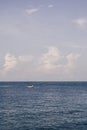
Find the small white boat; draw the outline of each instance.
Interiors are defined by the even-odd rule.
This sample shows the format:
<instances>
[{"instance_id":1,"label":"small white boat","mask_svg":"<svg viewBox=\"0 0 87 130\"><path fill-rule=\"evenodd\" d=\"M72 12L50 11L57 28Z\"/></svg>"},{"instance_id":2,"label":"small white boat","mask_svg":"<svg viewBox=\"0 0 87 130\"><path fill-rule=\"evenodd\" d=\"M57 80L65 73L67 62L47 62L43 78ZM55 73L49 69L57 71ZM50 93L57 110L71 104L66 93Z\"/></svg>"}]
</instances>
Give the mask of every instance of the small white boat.
<instances>
[{"instance_id":1,"label":"small white boat","mask_svg":"<svg viewBox=\"0 0 87 130\"><path fill-rule=\"evenodd\" d=\"M30 88L33 88L35 86L31 85L26 87Z\"/></svg>"}]
</instances>

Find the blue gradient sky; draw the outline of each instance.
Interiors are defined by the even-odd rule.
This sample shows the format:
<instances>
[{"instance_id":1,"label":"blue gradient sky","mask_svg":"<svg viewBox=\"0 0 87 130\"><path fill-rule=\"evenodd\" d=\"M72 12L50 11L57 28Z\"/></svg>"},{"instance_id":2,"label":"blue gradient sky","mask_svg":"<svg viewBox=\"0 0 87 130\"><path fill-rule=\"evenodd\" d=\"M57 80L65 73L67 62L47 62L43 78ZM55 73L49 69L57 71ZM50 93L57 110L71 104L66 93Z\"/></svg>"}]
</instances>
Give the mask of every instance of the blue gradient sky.
<instances>
[{"instance_id":1,"label":"blue gradient sky","mask_svg":"<svg viewBox=\"0 0 87 130\"><path fill-rule=\"evenodd\" d=\"M87 80L87 63L86 59L87 53L87 38L86 33L87 35L87 1L85 0L30 0L0 0L0 80L59 80Z\"/></svg>"}]
</instances>

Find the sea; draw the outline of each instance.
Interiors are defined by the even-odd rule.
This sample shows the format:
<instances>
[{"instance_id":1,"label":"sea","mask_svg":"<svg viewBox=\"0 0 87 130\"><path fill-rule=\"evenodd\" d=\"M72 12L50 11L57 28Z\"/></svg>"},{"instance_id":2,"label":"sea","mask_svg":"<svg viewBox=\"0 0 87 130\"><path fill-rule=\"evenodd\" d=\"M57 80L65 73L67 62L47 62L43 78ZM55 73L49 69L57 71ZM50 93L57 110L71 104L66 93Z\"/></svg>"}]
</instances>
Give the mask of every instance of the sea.
<instances>
[{"instance_id":1,"label":"sea","mask_svg":"<svg viewBox=\"0 0 87 130\"><path fill-rule=\"evenodd\" d=\"M0 130L87 130L87 82L0 82Z\"/></svg>"}]
</instances>

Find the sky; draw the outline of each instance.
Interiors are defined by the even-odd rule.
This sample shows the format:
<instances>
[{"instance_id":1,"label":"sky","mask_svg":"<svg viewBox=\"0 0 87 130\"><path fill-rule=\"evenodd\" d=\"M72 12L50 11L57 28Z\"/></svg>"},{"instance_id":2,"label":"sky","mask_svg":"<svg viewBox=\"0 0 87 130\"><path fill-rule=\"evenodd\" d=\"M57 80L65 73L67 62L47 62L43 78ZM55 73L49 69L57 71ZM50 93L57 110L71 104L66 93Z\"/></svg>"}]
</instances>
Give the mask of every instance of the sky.
<instances>
[{"instance_id":1,"label":"sky","mask_svg":"<svg viewBox=\"0 0 87 130\"><path fill-rule=\"evenodd\" d=\"M0 81L87 81L87 62L86 58L87 54L87 0L0 0Z\"/></svg>"}]
</instances>

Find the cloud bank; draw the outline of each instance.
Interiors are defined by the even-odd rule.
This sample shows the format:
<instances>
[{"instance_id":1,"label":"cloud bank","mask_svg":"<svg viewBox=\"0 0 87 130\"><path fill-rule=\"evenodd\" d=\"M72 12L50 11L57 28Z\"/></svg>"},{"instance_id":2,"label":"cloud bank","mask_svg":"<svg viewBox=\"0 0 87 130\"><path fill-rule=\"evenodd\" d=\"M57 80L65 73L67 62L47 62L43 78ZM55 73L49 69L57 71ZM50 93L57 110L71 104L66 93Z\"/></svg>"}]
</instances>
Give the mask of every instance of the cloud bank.
<instances>
[{"instance_id":1,"label":"cloud bank","mask_svg":"<svg viewBox=\"0 0 87 130\"><path fill-rule=\"evenodd\" d=\"M36 78L40 78L41 75L45 76L49 75L50 76L57 76L59 75L61 77L68 76L68 78L73 74L77 66L77 62L80 55L78 54L70 53L66 55L62 53L59 49L53 46L51 46L47 48L46 52L42 53L43 54L37 57L34 56L29 54L25 55L19 55L19 56L11 54L12 53L7 53L4 58L4 63L2 67L4 69L0 70L3 72L1 73L5 75L5 76L12 72L13 73L15 73L16 70L16 75L20 74L18 73L20 72L24 74L25 75L24 79L26 79L26 74L29 78L29 75L32 75L33 78L36 74Z\"/></svg>"}]
</instances>

